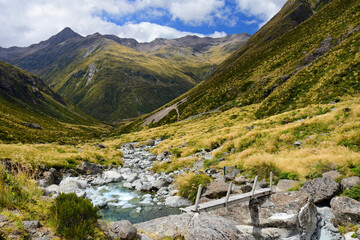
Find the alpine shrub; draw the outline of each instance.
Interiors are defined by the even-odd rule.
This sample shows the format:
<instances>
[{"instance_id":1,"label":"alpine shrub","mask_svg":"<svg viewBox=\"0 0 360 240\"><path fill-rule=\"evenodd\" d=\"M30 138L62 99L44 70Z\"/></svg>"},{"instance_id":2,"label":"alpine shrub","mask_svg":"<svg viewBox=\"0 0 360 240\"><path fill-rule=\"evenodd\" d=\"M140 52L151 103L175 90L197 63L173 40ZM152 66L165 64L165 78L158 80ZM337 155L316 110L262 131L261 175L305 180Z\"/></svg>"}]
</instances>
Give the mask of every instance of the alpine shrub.
<instances>
[{"instance_id":1,"label":"alpine shrub","mask_svg":"<svg viewBox=\"0 0 360 240\"><path fill-rule=\"evenodd\" d=\"M74 239L81 240L94 235L94 231L98 217L97 211L98 209L94 207L90 200L79 197L74 193L66 194L61 194L56 197L54 202L50 209L50 219L52 223L56 228L56 233L58 234L66 239Z\"/></svg>"}]
</instances>

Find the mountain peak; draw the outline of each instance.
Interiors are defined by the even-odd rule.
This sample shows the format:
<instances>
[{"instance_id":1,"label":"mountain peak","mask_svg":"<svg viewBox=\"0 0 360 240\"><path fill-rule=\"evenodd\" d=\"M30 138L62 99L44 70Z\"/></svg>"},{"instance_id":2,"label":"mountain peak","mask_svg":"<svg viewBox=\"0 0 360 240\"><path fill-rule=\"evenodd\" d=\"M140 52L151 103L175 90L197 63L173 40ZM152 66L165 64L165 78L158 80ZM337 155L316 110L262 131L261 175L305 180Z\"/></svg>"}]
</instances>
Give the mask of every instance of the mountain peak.
<instances>
[{"instance_id":1,"label":"mountain peak","mask_svg":"<svg viewBox=\"0 0 360 240\"><path fill-rule=\"evenodd\" d=\"M73 38L77 38L81 37L78 33L74 32L71 28L67 27L65 28L57 34L51 37L49 40L52 44L56 45L69 39Z\"/></svg>"}]
</instances>

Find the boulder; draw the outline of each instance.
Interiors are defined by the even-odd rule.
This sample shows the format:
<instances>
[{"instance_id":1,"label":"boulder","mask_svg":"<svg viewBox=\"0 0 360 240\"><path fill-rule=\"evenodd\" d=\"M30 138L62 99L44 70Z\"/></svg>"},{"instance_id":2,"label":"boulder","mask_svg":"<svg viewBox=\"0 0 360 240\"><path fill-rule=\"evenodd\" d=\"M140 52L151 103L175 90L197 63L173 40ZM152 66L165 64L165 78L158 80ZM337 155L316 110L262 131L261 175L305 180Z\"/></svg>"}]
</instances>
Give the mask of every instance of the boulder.
<instances>
[{"instance_id":1,"label":"boulder","mask_svg":"<svg viewBox=\"0 0 360 240\"><path fill-rule=\"evenodd\" d=\"M330 178L335 181L337 178L341 177L341 174L337 171L328 171L330 172L326 172L322 174L323 178Z\"/></svg>"},{"instance_id":2,"label":"boulder","mask_svg":"<svg viewBox=\"0 0 360 240\"><path fill-rule=\"evenodd\" d=\"M342 223L344 222L349 223L353 223L355 224L360 222L360 202L357 201L348 197L343 196L340 196L333 198L330 203L332 209L336 218L337 223Z\"/></svg>"},{"instance_id":3,"label":"boulder","mask_svg":"<svg viewBox=\"0 0 360 240\"><path fill-rule=\"evenodd\" d=\"M144 237L150 237L153 239L184 239L188 240L197 239L227 240L234 239L240 240L245 239L240 233L233 222L221 217L204 213L199 214L194 214L172 215L137 224L135 225L141 234L140 233L141 239L148 239Z\"/></svg>"},{"instance_id":4,"label":"boulder","mask_svg":"<svg viewBox=\"0 0 360 240\"><path fill-rule=\"evenodd\" d=\"M108 235L112 238L110 239L128 240L132 240L136 238L137 234L137 230L130 222L126 220L121 220L123 221L112 222L109 224L108 229Z\"/></svg>"},{"instance_id":5,"label":"boulder","mask_svg":"<svg viewBox=\"0 0 360 240\"><path fill-rule=\"evenodd\" d=\"M155 158L159 161L161 161L168 157L170 154L170 152L166 151L165 151L161 153Z\"/></svg>"},{"instance_id":6,"label":"boulder","mask_svg":"<svg viewBox=\"0 0 360 240\"><path fill-rule=\"evenodd\" d=\"M146 145L151 146L155 146L155 140L151 139L147 141L146 144Z\"/></svg>"},{"instance_id":7,"label":"boulder","mask_svg":"<svg viewBox=\"0 0 360 240\"><path fill-rule=\"evenodd\" d=\"M40 225L39 221L22 221L23 227L27 230L31 230L36 229L40 227Z\"/></svg>"},{"instance_id":8,"label":"boulder","mask_svg":"<svg viewBox=\"0 0 360 240\"><path fill-rule=\"evenodd\" d=\"M44 173L44 178L39 181L39 186L46 187L47 187L54 184L59 184L62 179L62 177L61 173L58 172L55 168L51 168L50 170Z\"/></svg>"},{"instance_id":9,"label":"boulder","mask_svg":"<svg viewBox=\"0 0 360 240\"><path fill-rule=\"evenodd\" d=\"M97 147L103 149L104 149L107 147L102 143L95 145Z\"/></svg>"},{"instance_id":10,"label":"boulder","mask_svg":"<svg viewBox=\"0 0 360 240\"><path fill-rule=\"evenodd\" d=\"M240 170L238 169L233 169L233 170L226 174L225 176L225 180L230 181L234 180L237 175L240 174Z\"/></svg>"},{"instance_id":11,"label":"boulder","mask_svg":"<svg viewBox=\"0 0 360 240\"><path fill-rule=\"evenodd\" d=\"M240 177L236 177L234 181L235 181L236 184L245 184L247 180L245 176L238 176Z\"/></svg>"},{"instance_id":12,"label":"boulder","mask_svg":"<svg viewBox=\"0 0 360 240\"><path fill-rule=\"evenodd\" d=\"M59 192L59 186L54 184L52 185L51 185L45 188L46 193L49 195Z\"/></svg>"},{"instance_id":13,"label":"boulder","mask_svg":"<svg viewBox=\"0 0 360 240\"><path fill-rule=\"evenodd\" d=\"M156 180L156 181L152 183L152 189L156 190L160 190L159 189L166 186L167 184L164 179L160 179Z\"/></svg>"},{"instance_id":14,"label":"boulder","mask_svg":"<svg viewBox=\"0 0 360 240\"><path fill-rule=\"evenodd\" d=\"M83 180L79 180L78 178L68 177L61 181L59 185L59 192L62 193L74 193L79 196L84 197L86 196L84 189L88 187L88 186L87 182Z\"/></svg>"},{"instance_id":15,"label":"boulder","mask_svg":"<svg viewBox=\"0 0 360 240\"><path fill-rule=\"evenodd\" d=\"M288 190L289 189L296 187L299 183L300 182L292 180L286 179L281 179L276 186L276 192L284 192Z\"/></svg>"},{"instance_id":16,"label":"boulder","mask_svg":"<svg viewBox=\"0 0 360 240\"><path fill-rule=\"evenodd\" d=\"M226 196L229 185L225 181L221 179L218 179L214 181L207 186L206 191L203 195L204 197L212 199L218 199L222 197Z\"/></svg>"},{"instance_id":17,"label":"boulder","mask_svg":"<svg viewBox=\"0 0 360 240\"><path fill-rule=\"evenodd\" d=\"M245 235L248 235L248 229L254 229L253 235L254 239L274 239L268 237L274 234L280 238L287 238L297 236L301 239L310 239L317 227L316 208L312 199L309 194L298 192L283 192L273 194L269 197L241 203L230 205L227 210L224 207L211 212L235 222L237 225L241 225L244 231L240 231Z\"/></svg>"},{"instance_id":18,"label":"boulder","mask_svg":"<svg viewBox=\"0 0 360 240\"><path fill-rule=\"evenodd\" d=\"M188 200L179 196L170 196L165 199L165 205L172 207L176 207L189 206L193 204Z\"/></svg>"},{"instance_id":19,"label":"boulder","mask_svg":"<svg viewBox=\"0 0 360 240\"><path fill-rule=\"evenodd\" d=\"M318 203L326 200L330 200L333 197L338 193L340 189L340 185L335 181L332 179L327 177L323 178L317 178L310 180L306 181L302 187L300 189L301 192L304 192L310 194L313 198L315 203Z\"/></svg>"},{"instance_id":20,"label":"boulder","mask_svg":"<svg viewBox=\"0 0 360 240\"><path fill-rule=\"evenodd\" d=\"M121 174L115 171L111 170L109 171L104 172L103 177L106 181L107 183L114 182L118 182L124 180L124 179Z\"/></svg>"},{"instance_id":21,"label":"boulder","mask_svg":"<svg viewBox=\"0 0 360 240\"><path fill-rule=\"evenodd\" d=\"M360 177L356 176L351 177L342 179L341 184L341 186L345 189L349 189L359 184L360 182Z\"/></svg>"},{"instance_id":22,"label":"boulder","mask_svg":"<svg viewBox=\"0 0 360 240\"><path fill-rule=\"evenodd\" d=\"M338 229L333 225L332 221L335 217L333 213L329 207L317 207L318 217L318 229L316 230L316 234L317 240L329 240L327 239L336 240L342 240L343 238Z\"/></svg>"},{"instance_id":23,"label":"boulder","mask_svg":"<svg viewBox=\"0 0 360 240\"><path fill-rule=\"evenodd\" d=\"M96 164L87 162L83 162L83 163L79 165L76 167L76 171L82 174L93 175L97 174L101 174L102 173L102 169L98 166Z\"/></svg>"},{"instance_id":24,"label":"boulder","mask_svg":"<svg viewBox=\"0 0 360 240\"><path fill-rule=\"evenodd\" d=\"M24 126L35 129L42 129L42 126L40 124L34 123L24 123Z\"/></svg>"}]
</instances>

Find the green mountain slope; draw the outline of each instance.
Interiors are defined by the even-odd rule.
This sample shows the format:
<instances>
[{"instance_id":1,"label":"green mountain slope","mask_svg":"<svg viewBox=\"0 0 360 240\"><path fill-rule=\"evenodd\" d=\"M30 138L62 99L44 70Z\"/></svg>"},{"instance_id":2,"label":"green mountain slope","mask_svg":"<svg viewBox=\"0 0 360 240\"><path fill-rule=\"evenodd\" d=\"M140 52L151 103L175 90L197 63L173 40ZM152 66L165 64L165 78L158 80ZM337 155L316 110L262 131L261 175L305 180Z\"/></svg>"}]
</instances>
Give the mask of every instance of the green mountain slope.
<instances>
[{"instance_id":1,"label":"green mountain slope","mask_svg":"<svg viewBox=\"0 0 360 240\"><path fill-rule=\"evenodd\" d=\"M256 116L260 118L306 106L310 104L335 102L346 96L358 96L360 89L359 71L360 17L360 2L353 0L347 1L343 0L321 1L289 0L280 12L261 29L249 39L249 41L218 67L210 77L182 96L167 105L168 107L183 99L187 100L178 107L179 114L178 118L174 117L178 113L174 111L161 120L158 124L184 119L194 115L210 111L220 107L227 108L257 104Z\"/></svg>"},{"instance_id":2,"label":"green mountain slope","mask_svg":"<svg viewBox=\"0 0 360 240\"><path fill-rule=\"evenodd\" d=\"M13 142L55 142L63 143L67 142L75 143L82 139L91 138L99 135L106 130L106 126L100 124L77 109L47 87L43 81L37 77L0 61L0 142L8 143Z\"/></svg>"},{"instance_id":3,"label":"green mountain slope","mask_svg":"<svg viewBox=\"0 0 360 240\"><path fill-rule=\"evenodd\" d=\"M103 121L116 121L126 118L136 117L142 114L150 112L184 93L209 76L213 69L245 42L250 36L246 34L238 34L216 39L191 36L173 40L159 39L149 43L139 43L132 39L121 39L115 36L95 34L83 38L67 27L61 32L48 40L26 48L18 48L0 49L0 59L20 67L43 78L45 82L58 93L65 97L89 115Z\"/></svg>"}]
</instances>

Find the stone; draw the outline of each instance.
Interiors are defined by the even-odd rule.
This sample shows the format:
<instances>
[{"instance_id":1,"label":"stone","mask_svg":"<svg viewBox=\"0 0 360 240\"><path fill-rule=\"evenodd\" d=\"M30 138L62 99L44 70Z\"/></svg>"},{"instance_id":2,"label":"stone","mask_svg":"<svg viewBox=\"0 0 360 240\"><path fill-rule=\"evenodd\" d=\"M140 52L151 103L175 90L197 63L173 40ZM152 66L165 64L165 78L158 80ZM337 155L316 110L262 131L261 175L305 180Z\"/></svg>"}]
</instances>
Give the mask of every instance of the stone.
<instances>
[{"instance_id":1,"label":"stone","mask_svg":"<svg viewBox=\"0 0 360 240\"><path fill-rule=\"evenodd\" d=\"M227 184L224 180L220 179L218 179L210 183L206 188L206 190L202 197L205 197L211 199L218 199L222 197L226 196L228 190L229 184Z\"/></svg>"},{"instance_id":2,"label":"stone","mask_svg":"<svg viewBox=\"0 0 360 240\"><path fill-rule=\"evenodd\" d=\"M244 194L245 193L252 191L252 185L246 184L248 185L241 186L241 190Z\"/></svg>"},{"instance_id":3,"label":"stone","mask_svg":"<svg viewBox=\"0 0 360 240\"><path fill-rule=\"evenodd\" d=\"M34 123L24 123L24 126L35 129L42 129L42 126L40 124Z\"/></svg>"},{"instance_id":4,"label":"stone","mask_svg":"<svg viewBox=\"0 0 360 240\"><path fill-rule=\"evenodd\" d=\"M96 164L87 162L83 162L83 163L79 165L76 167L76 171L82 174L91 175L101 174L102 173L102 169L98 166Z\"/></svg>"},{"instance_id":5,"label":"stone","mask_svg":"<svg viewBox=\"0 0 360 240\"><path fill-rule=\"evenodd\" d=\"M137 224L135 225L141 233L153 239L190 239L188 240L196 239L203 240L207 239L220 240L226 240L235 239L239 240L246 239L240 233L233 222L221 217L204 213L199 214L190 214L172 215Z\"/></svg>"},{"instance_id":6,"label":"stone","mask_svg":"<svg viewBox=\"0 0 360 240\"><path fill-rule=\"evenodd\" d=\"M296 187L299 183L300 182L292 180L286 179L280 179L277 185L276 186L276 192L284 192L288 190L289 189Z\"/></svg>"},{"instance_id":7,"label":"stone","mask_svg":"<svg viewBox=\"0 0 360 240\"><path fill-rule=\"evenodd\" d=\"M225 179L226 181L230 181L234 180L237 175L240 174L240 170L238 169L234 169L225 175Z\"/></svg>"},{"instance_id":8,"label":"stone","mask_svg":"<svg viewBox=\"0 0 360 240\"><path fill-rule=\"evenodd\" d=\"M318 229L316 230L316 234L317 240L329 240L327 239L336 240L342 240L343 238L338 229L334 227L332 221L335 217L333 213L329 207L317 207L318 216L319 218L318 225Z\"/></svg>"},{"instance_id":9,"label":"stone","mask_svg":"<svg viewBox=\"0 0 360 240\"><path fill-rule=\"evenodd\" d=\"M261 188L265 188L269 185L268 184L265 179L262 179L262 180L258 182L258 184Z\"/></svg>"},{"instance_id":10,"label":"stone","mask_svg":"<svg viewBox=\"0 0 360 240\"><path fill-rule=\"evenodd\" d=\"M330 203L331 209L332 209L338 223L343 223L343 222L356 224L360 222L360 202L357 201L348 197L342 196L338 196L334 198L333 198Z\"/></svg>"},{"instance_id":11,"label":"stone","mask_svg":"<svg viewBox=\"0 0 360 240\"><path fill-rule=\"evenodd\" d=\"M44 173L44 178L39 181L39 186L46 187L47 187L54 184L59 184L62 179L62 175L54 168L51 168L50 170Z\"/></svg>"},{"instance_id":12,"label":"stone","mask_svg":"<svg viewBox=\"0 0 360 240\"><path fill-rule=\"evenodd\" d=\"M111 222L108 227L108 232L109 236L113 239L126 240L132 240L136 238L137 232L137 228L134 227L130 222L126 220L121 220L123 221Z\"/></svg>"},{"instance_id":13,"label":"stone","mask_svg":"<svg viewBox=\"0 0 360 240\"><path fill-rule=\"evenodd\" d=\"M165 205L172 207L177 207L188 206L192 205L191 201L188 200L179 196L170 196L165 199Z\"/></svg>"},{"instance_id":14,"label":"stone","mask_svg":"<svg viewBox=\"0 0 360 240\"><path fill-rule=\"evenodd\" d=\"M345 189L349 189L359 184L360 184L360 177L356 176L351 177L342 179L341 184L341 186Z\"/></svg>"},{"instance_id":15,"label":"stone","mask_svg":"<svg viewBox=\"0 0 360 240\"><path fill-rule=\"evenodd\" d=\"M156 181L152 183L152 189L157 190L161 189L161 188L166 186L168 184L164 181L166 180L160 179L156 180Z\"/></svg>"},{"instance_id":16,"label":"stone","mask_svg":"<svg viewBox=\"0 0 360 240\"><path fill-rule=\"evenodd\" d=\"M45 188L45 190L49 195L55 193L59 192L59 186L54 184L52 185L51 185Z\"/></svg>"},{"instance_id":17,"label":"stone","mask_svg":"<svg viewBox=\"0 0 360 240\"><path fill-rule=\"evenodd\" d=\"M151 146L155 146L155 140L151 139L147 141L146 144L146 145Z\"/></svg>"},{"instance_id":18,"label":"stone","mask_svg":"<svg viewBox=\"0 0 360 240\"><path fill-rule=\"evenodd\" d=\"M326 172L322 174L323 178L329 178L335 181L336 181L337 178L341 177L341 174L337 171L328 171L330 172Z\"/></svg>"},{"instance_id":19,"label":"stone","mask_svg":"<svg viewBox=\"0 0 360 240\"><path fill-rule=\"evenodd\" d=\"M83 180L79 180L78 178L68 177L61 181L59 185L59 192L64 193L75 193L77 196L84 197L86 196L86 192L83 190L88 187L88 186L87 182Z\"/></svg>"},{"instance_id":20,"label":"stone","mask_svg":"<svg viewBox=\"0 0 360 240\"><path fill-rule=\"evenodd\" d=\"M253 235L254 239L271 239L267 234L274 231L274 229L280 229L276 234L282 235L282 239L290 237L297 236L301 239L310 239L317 227L317 212L313 200L309 194L298 192L283 192L273 194L269 197L255 200L250 202L250 204L245 202L232 205L227 208L221 208L210 212L235 222L238 225L244 225L252 227L255 227L256 230ZM286 228L285 232L281 230ZM241 233L246 234L246 232Z\"/></svg>"},{"instance_id":21,"label":"stone","mask_svg":"<svg viewBox=\"0 0 360 240\"><path fill-rule=\"evenodd\" d=\"M245 184L246 182L246 177L244 176L238 176L240 177L236 177L234 181L235 181L236 184Z\"/></svg>"},{"instance_id":22,"label":"stone","mask_svg":"<svg viewBox=\"0 0 360 240\"><path fill-rule=\"evenodd\" d=\"M302 142L300 141L295 141L293 144L294 146L300 148L302 144Z\"/></svg>"},{"instance_id":23,"label":"stone","mask_svg":"<svg viewBox=\"0 0 360 240\"><path fill-rule=\"evenodd\" d=\"M99 148L104 149L107 147L102 143L95 145Z\"/></svg>"},{"instance_id":24,"label":"stone","mask_svg":"<svg viewBox=\"0 0 360 240\"><path fill-rule=\"evenodd\" d=\"M107 171L103 173L103 178L107 180L106 181L107 183L114 182L118 182L124 180L124 179L121 174L115 171L111 170L109 171Z\"/></svg>"},{"instance_id":25,"label":"stone","mask_svg":"<svg viewBox=\"0 0 360 240\"><path fill-rule=\"evenodd\" d=\"M36 229L40 227L40 225L39 221L22 221L23 227L27 230L32 230Z\"/></svg>"},{"instance_id":26,"label":"stone","mask_svg":"<svg viewBox=\"0 0 360 240\"><path fill-rule=\"evenodd\" d=\"M170 154L170 152L166 151L165 151L161 153L155 158L159 161L161 161L168 157Z\"/></svg>"},{"instance_id":27,"label":"stone","mask_svg":"<svg viewBox=\"0 0 360 240\"><path fill-rule=\"evenodd\" d=\"M305 192L309 194L314 198L314 202L317 203L322 202L326 200L329 200L337 194L340 190L340 186L337 182L330 178L317 178L310 180L306 181L302 187L300 189L301 192Z\"/></svg>"}]
</instances>

